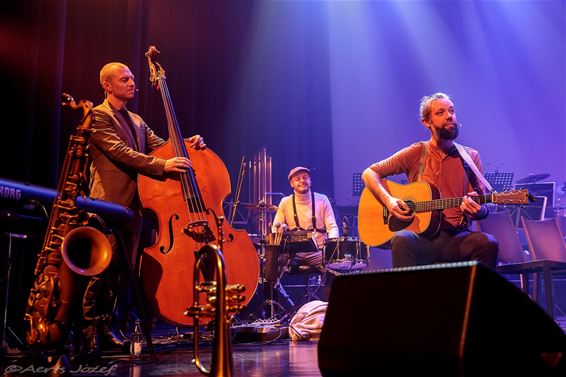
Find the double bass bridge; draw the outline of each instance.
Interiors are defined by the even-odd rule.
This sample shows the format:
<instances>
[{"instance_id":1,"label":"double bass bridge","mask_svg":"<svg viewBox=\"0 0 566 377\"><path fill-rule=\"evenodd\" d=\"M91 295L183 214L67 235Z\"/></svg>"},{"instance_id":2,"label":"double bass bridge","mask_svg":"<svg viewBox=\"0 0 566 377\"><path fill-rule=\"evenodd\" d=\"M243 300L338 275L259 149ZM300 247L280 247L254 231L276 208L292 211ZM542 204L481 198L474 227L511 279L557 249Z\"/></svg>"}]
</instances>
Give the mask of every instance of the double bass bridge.
<instances>
[{"instance_id":1,"label":"double bass bridge","mask_svg":"<svg viewBox=\"0 0 566 377\"><path fill-rule=\"evenodd\" d=\"M183 232L188 236L192 238L195 242L202 243L209 243L215 241L216 239L208 223L208 221L204 220L194 221L189 223L183 228Z\"/></svg>"}]
</instances>

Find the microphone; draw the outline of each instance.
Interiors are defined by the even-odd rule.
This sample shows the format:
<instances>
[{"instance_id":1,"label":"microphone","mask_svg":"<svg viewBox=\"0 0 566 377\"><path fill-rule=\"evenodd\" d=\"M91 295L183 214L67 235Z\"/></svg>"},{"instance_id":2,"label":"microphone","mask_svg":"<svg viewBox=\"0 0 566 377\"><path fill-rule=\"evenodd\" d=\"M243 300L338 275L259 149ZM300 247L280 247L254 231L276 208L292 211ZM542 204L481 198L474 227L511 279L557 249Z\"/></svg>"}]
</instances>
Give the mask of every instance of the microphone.
<instances>
[{"instance_id":1,"label":"microphone","mask_svg":"<svg viewBox=\"0 0 566 377\"><path fill-rule=\"evenodd\" d=\"M462 123L457 123L457 125L459 128L463 127Z\"/></svg>"},{"instance_id":2,"label":"microphone","mask_svg":"<svg viewBox=\"0 0 566 377\"><path fill-rule=\"evenodd\" d=\"M139 91L138 87L137 89L136 87L135 92L138 93Z\"/></svg>"},{"instance_id":3,"label":"microphone","mask_svg":"<svg viewBox=\"0 0 566 377\"><path fill-rule=\"evenodd\" d=\"M345 216L343 216L342 221L342 226L343 236L346 237L347 237L348 233L348 218Z\"/></svg>"}]
</instances>

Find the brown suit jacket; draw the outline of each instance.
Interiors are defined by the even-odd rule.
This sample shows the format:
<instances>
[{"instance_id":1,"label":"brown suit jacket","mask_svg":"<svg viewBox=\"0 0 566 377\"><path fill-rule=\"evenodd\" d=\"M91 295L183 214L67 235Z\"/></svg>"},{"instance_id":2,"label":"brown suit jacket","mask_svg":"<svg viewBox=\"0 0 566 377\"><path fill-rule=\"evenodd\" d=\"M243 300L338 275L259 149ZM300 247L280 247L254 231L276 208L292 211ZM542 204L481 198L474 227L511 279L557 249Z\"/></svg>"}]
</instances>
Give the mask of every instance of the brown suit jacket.
<instances>
[{"instance_id":1,"label":"brown suit jacket","mask_svg":"<svg viewBox=\"0 0 566 377\"><path fill-rule=\"evenodd\" d=\"M166 142L159 137L148 127L140 116L128 111L135 129L134 136L121 113L106 100L101 104L93 109L94 118L93 129L89 139L92 162L90 168L90 197L114 202L124 206L130 206L137 195L137 174L162 176L166 160L145 154Z\"/></svg>"}]
</instances>

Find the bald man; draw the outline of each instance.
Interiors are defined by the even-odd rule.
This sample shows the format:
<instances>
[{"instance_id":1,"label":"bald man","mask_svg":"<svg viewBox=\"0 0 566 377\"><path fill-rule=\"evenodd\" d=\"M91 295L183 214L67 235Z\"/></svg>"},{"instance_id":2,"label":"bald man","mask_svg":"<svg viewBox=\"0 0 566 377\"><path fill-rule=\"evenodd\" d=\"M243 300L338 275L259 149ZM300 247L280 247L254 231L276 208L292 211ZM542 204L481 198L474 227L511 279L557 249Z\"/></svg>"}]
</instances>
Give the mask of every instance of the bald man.
<instances>
[{"instance_id":1,"label":"bald man","mask_svg":"<svg viewBox=\"0 0 566 377\"><path fill-rule=\"evenodd\" d=\"M190 160L184 157L173 157L168 160L148 155L149 152L165 143L163 139L159 137L151 130L140 116L128 110L125 105L136 95L136 86L134 77L127 65L117 62L112 62L105 65L100 72L100 82L105 94L105 101L93 109L94 118L93 129L89 142L92 160L90 168L90 197L106 200L131 208L134 213L134 219L119 230L132 268L136 266L142 219L141 208L137 188L137 174L161 177L164 173L183 172L191 166ZM83 316L87 326L83 329L85 353L98 354L101 346L120 345L118 341L109 330L108 319L113 310L118 272L111 270L121 270L113 264L105 276L92 278L83 301ZM194 149L206 148L201 136L195 135L188 139ZM118 247L115 237L109 236L115 254Z\"/></svg>"}]
</instances>

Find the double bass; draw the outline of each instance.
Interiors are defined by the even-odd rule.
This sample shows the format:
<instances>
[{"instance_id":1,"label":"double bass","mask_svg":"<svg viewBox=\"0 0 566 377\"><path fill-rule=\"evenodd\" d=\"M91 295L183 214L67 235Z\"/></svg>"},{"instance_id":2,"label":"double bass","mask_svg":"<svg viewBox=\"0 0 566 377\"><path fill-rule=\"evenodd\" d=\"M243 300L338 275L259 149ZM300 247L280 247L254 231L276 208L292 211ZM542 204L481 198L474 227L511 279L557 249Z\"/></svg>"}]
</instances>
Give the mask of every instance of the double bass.
<instances>
[{"instance_id":1,"label":"double bass","mask_svg":"<svg viewBox=\"0 0 566 377\"><path fill-rule=\"evenodd\" d=\"M151 45L147 55L152 85L160 91L165 109L169 136L166 143L152 151L151 155L161 158L185 157L190 159L193 166L184 173L167 174L162 177L138 176L138 188L142 206L147 210L154 212L156 219L157 236L154 244L143 250L140 271L144 291L155 313L168 322L179 325L193 325L193 318L184 314L193 304L193 267L195 263L195 253L207 244L221 245L226 267L226 279L229 284L244 284L247 305L258 285L259 271L259 260L252 241L244 230L233 229L227 222L217 221L223 215L222 202L230 192L230 177L222 160L210 149L191 149L188 141L183 139L175 114L166 81L165 72L157 59L158 50Z\"/></svg>"}]
</instances>

